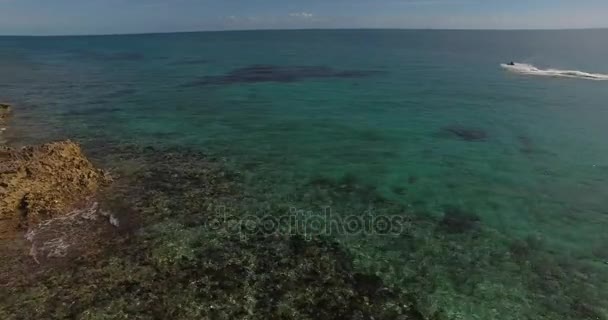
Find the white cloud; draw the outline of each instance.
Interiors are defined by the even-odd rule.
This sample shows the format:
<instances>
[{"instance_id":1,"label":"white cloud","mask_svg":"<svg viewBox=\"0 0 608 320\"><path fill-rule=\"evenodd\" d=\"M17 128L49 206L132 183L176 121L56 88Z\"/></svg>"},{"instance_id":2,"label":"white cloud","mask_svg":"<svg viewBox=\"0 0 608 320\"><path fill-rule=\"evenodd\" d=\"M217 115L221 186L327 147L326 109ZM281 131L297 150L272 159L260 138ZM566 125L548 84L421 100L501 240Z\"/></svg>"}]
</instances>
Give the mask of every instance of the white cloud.
<instances>
[{"instance_id":1,"label":"white cloud","mask_svg":"<svg viewBox=\"0 0 608 320\"><path fill-rule=\"evenodd\" d=\"M314 15L312 13L304 12L299 12L297 13L290 13L289 16L291 17L307 19L312 18Z\"/></svg>"}]
</instances>

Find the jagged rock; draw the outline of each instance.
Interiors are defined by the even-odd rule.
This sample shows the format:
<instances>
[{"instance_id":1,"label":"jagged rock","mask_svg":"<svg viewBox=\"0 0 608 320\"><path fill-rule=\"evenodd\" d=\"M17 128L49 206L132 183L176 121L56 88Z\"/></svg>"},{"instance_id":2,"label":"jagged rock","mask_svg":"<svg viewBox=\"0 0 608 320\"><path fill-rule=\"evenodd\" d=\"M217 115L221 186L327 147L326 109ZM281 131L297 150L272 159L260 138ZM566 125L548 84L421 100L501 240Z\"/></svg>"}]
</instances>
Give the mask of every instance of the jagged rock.
<instances>
[{"instance_id":1,"label":"jagged rock","mask_svg":"<svg viewBox=\"0 0 608 320\"><path fill-rule=\"evenodd\" d=\"M37 146L18 149L6 147L0 147L0 220L13 220L17 226L24 228L52 217L69 211L74 205L95 193L101 185L110 180L109 176L102 171L95 168L82 152L80 148L76 143L69 141L62 141Z\"/></svg>"}]
</instances>

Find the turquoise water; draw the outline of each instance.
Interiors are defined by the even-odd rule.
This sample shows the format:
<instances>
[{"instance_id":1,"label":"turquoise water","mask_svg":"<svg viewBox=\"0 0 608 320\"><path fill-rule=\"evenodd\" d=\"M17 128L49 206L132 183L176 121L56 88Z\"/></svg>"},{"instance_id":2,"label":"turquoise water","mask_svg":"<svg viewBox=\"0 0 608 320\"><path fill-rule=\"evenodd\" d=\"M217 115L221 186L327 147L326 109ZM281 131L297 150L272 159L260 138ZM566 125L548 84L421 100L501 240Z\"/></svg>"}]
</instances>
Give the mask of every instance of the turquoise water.
<instances>
[{"instance_id":1,"label":"turquoise water","mask_svg":"<svg viewBox=\"0 0 608 320\"><path fill-rule=\"evenodd\" d=\"M266 188L270 198L309 210L328 205L343 213L371 205L365 195L351 198L307 197L318 181L356 182L368 192L423 216L440 219L451 206L477 215L485 231L481 239L464 235L443 235L433 229L413 231L429 246L412 250L405 242L353 237L341 239L359 258L359 266L430 295L420 303L445 305L449 316L460 319L516 319L560 315L559 302L581 300L577 287L596 299L587 302L598 310L590 319L607 316L603 284L608 280L608 141L608 82L542 77L509 73L499 63L514 61L550 68L608 74L608 30L564 31L265 31L119 36L26 38L0 37L0 98L18 106L7 137L16 144L71 137L90 147L122 143L186 147L225 157L245 173L252 188ZM541 239L544 252L574 262L573 277L584 273L584 279L569 287L560 286L560 297L527 288L529 280L520 267L493 255L519 239ZM488 265L470 270L474 289L464 289L449 278L454 260L485 261ZM438 265L424 275L441 283L430 287L413 278L425 262ZM428 254L440 256L460 250L471 253L471 257L441 257L424 262ZM381 213L385 204L376 204Z\"/></svg>"}]
</instances>

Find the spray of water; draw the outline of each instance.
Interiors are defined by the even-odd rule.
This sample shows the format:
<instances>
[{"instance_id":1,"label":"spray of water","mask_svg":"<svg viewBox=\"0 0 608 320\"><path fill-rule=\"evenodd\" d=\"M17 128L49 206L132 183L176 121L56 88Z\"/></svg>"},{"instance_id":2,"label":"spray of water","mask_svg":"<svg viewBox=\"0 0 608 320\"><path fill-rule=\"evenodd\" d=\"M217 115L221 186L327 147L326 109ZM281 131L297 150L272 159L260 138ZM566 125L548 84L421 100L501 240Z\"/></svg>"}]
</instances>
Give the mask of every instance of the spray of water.
<instances>
[{"instance_id":1,"label":"spray of water","mask_svg":"<svg viewBox=\"0 0 608 320\"><path fill-rule=\"evenodd\" d=\"M517 73L522 74L537 76L553 77L572 78L600 81L608 81L608 74L591 73L575 70L544 69L540 69L532 65L528 64L518 63L514 63L513 65L509 64L501 64L501 66L509 71Z\"/></svg>"}]
</instances>

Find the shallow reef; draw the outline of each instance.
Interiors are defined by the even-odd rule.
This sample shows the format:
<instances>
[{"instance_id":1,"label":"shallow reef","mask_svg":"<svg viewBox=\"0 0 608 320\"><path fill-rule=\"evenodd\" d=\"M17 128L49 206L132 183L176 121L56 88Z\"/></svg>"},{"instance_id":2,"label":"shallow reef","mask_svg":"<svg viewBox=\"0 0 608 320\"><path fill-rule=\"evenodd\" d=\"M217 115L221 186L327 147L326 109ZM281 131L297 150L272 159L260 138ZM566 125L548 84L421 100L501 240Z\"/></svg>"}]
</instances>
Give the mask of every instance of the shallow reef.
<instances>
[{"instance_id":1,"label":"shallow reef","mask_svg":"<svg viewBox=\"0 0 608 320\"><path fill-rule=\"evenodd\" d=\"M248 208L263 206L253 195L246 192L240 182L239 173L227 170L221 159L216 159L194 152L126 146L114 148L113 153L97 160L102 163L109 161L114 164L112 171L116 181L100 195L101 208L112 212L121 221L138 221L122 232L105 238L105 247L94 254L61 258L70 262L41 264L36 272L11 279L10 285L0 288L0 315L3 319L58 318L102 319L149 319L160 318L183 319L423 319L415 307L412 298L402 290L387 286L378 276L358 272L354 269L352 256L331 239L317 238L307 240L298 235L266 234L247 232L235 227Z\"/></svg>"},{"instance_id":2,"label":"shallow reef","mask_svg":"<svg viewBox=\"0 0 608 320\"><path fill-rule=\"evenodd\" d=\"M608 271L603 261L596 261L557 251L540 235L532 234L521 239L507 235L485 225L478 215L464 204L445 203L440 213L428 212L393 201L380 190L368 186L354 174L347 174L340 178L317 175L290 196L267 192L269 202L289 201L298 208L315 211L324 206L331 206L331 213L346 217L370 211L376 217L400 217L403 224L400 232L387 234L353 233L335 233L331 235L354 257L355 270L367 274L376 274L389 286L404 289L415 300L417 309L427 319L468 319L474 316L480 319L608 319L606 282ZM602 257L602 251L599 247L594 256ZM396 190L387 190L394 194Z\"/></svg>"},{"instance_id":3,"label":"shallow reef","mask_svg":"<svg viewBox=\"0 0 608 320\"><path fill-rule=\"evenodd\" d=\"M0 271L11 278L0 281L0 319L28 319L32 318L129 319L426 319L435 320L464 319L473 314L485 319L606 319L605 264L577 259L566 254L552 252L540 235L514 240L486 227L476 214L463 205L446 204L440 216L415 211L409 206L394 202L351 172L331 178L319 174L301 183L296 189L282 189L270 175L253 176L222 157L209 155L190 149L112 143L87 143L87 153L94 162L110 169L114 182L99 193L97 212L109 212L119 223L119 227L108 227L108 223L87 223L83 229L91 237L83 238L89 245L77 249L77 254L40 259L40 264L33 263L30 255L13 256ZM315 210L328 203L336 215L356 215L372 208L375 216L403 217L404 228L397 233L377 236L364 233L308 234L283 232L280 228L269 231L260 221L248 219L262 214L280 216L292 207ZM5 270L8 264L22 266L21 271ZM604 248L597 248L596 256L604 256Z\"/></svg>"},{"instance_id":4,"label":"shallow reef","mask_svg":"<svg viewBox=\"0 0 608 320\"><path fill-rule=\"evenodd\" d=\"M248 83L271 82L280 82L284 83L295 82L309 79L332 78L361 78L371 76L379 73L379 71L371 70L337 70L329 67L321 66L285 66L263 65L254 65L233 70L224 75L205 77L197 81L187 84L186 86L224 85Z\"/></svg>"}]
</instances>

